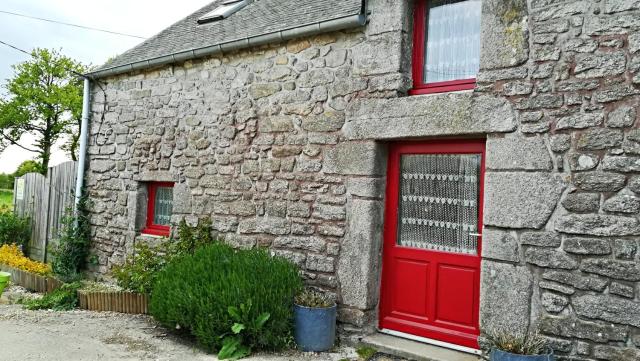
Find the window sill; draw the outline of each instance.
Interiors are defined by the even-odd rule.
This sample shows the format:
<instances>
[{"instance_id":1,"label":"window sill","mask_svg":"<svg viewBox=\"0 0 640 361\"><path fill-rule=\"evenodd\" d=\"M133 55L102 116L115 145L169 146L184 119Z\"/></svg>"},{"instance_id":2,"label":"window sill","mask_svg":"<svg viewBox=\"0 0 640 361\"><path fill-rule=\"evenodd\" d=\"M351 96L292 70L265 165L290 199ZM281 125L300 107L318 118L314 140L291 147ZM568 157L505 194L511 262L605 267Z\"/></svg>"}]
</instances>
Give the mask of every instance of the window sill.
<instances>
[{"instance_id":1,"label":"window sill","mask_svg":"<svg viewBox=\"0 0 640 361\"><path fill-rule=\"evenodd\" d=\"M169 228L165 229L153 228L146 228L141 231L141 234L146 236L165 237L169 237L170 235L170 230Z\"/></svg>"},{"instance_id":2,"label":"window sill","mask_svg":"<svg viewBox=\"0 0 640 361\"><path fill-rule=\"evenodd\" d=\"M476 83L475 79L467 79L465 80L460 80L444 82L433 83L416 87L410 90L409 91L409 95L419 95L440 93L460 91L471 90L475 89Z\"/></svg>"}]
</instances>

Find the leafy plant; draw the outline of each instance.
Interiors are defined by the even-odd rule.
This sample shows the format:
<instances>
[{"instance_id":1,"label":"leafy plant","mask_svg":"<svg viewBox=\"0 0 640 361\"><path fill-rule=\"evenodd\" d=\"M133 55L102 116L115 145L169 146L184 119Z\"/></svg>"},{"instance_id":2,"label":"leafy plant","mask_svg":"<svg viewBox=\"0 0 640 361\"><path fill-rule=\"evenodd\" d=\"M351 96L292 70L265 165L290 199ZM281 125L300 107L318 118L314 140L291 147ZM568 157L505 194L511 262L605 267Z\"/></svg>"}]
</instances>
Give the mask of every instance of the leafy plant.
<instances>
[{"instance_id":1,"label":"leafy plant","mask_svg":"<svg viewBox=\"0 0 640 361\"><path fill-rule=\"evenodd\" d=\"M17 244L24 250L25 250L30 239L31 233L30 220L27 218L19 217L10 212L0 212L0 245L11 244Z\"/></svg>"},{"instance_id":2,"label":"leafy plant","mask_svg":"<svg viewBox=\"0 0 640 361\"><path fill-rule=\"evenodd\" d=\"M235 322L231 327L232 335L223 337L222 346L217 356L221 360L227 359L236 360L245 357L251 354L251 345L256 342L250 339L252 335L260 334L265 324L271 316L268 312L264 312L257 316L254 320L251 314L252 303L250 299L246 303L241 304L239 308L232 306L228 306L228 313Z\"/></svg>"},{"instance_id":3,"label":"leafy plant","mask_svg":"<svg viewBox=\"0 0 640 361\"><path fill-rule=\"evenodd\" d=\"M365 346L361 347L359 347L356 351L360 359L366 361L373 357L377 352L377 350L371 347Z\"/></svg>"},{"instance_id":4,"label":"leafy plant","mask_svg":"<svg viewBox=\"0 0 640 361\"><path fill-rule=\"evenodd\" d=\"M197 249L203 246L213 243L214 241L212 234L211 220L207 219L203 219L198 222L197 226L193 227L189 226L183 218L178 227L178 239L175 243L175 251L180 254L187 253L192 254Z\"/></svg>"},{"instance_id":5,"label":"leafy plant","mask_svg":"<svg viewBox=\"0 0 640 361\"><path fill-rule=\"evenodd\" d=\"M298 305L311 308L327 308L336 305L332 298L328 295L317 290L312 288L307 288L295 296L295 303Z\"/></svg>"},{"instance_id":6,"label":"leafy plant","mask_svg":"<svg viewBox=\"0 0 640 361\"><path fill-rule=\"evenodd\" d=\"M157 276L167 263L174 255L171 251L170 244L167 240L157 245L151 245L144 243L137 243L134 247L134 254L122 265L112 267L112 273L119 286L127 290L142 293L150 294Z\"/></svg>"},{"instance_id":7,"label":"leafy plant","mask_svg":"<svg viewBox=\"0 0 640 361\"><path fill-rule=\"evenodd\" d=\"M199 222L197 226L193 227L187 225L186 221L182 220L179 225L178 232L179 239L166 240L154 246L143 243L137 243L134 247L134 254L122 265L112 267L112 273L119 286L125 289L136 292L150 294L157 275L165 266L172 259L183 254L191 254L197 249L203 246L214 242L212 235L211 224L209 220L206 219Z\"/></svg>"},{"instance_id":8,"label":"leafy plant","mask_svg":"<svg viewBox=\"0 0 640 361\"><path fill-rule=\"evenodd\" d=\"M67 209L65 215L62 220L62 228L55 246L52 247L51 252L53 256L52 267L54 273L60 279L65 282L77 281L82 278L80 273L85 267L89 253L90 239L90 226L87 209L88 202L86 197L82 197L78 203L75 213L72 208Z\"/></svg>"},{"instance_id":9,"label":"leafy plant","mask_svg":"<svg viewBox=\"0 0 640 361\"><path fill-rule=\"evenodd\" d=\"M78 304L77 290L83 286L80 282L75 282L62 285L62 286L38 299L33 299L24 301L24 307L29 310L50 309L58 311L70 310L76 308Z\"/></svg>"},{"instance_id":10,"label":"leafy plant","mask_svg":"<svg viewBox=\"0 0 640 361\"><path fill-rule=\"evenodd\" d=\"M237 250L219 241L196 250L193 254L186 254L173 259L158 275L152 291L150 303L150 313L163 325L173 328L177 325L191 333L204 348L211 352L221 349L224 345L223 340L236 323L244 326L236 326L233 330L241 332L242 344L252 349L280 349L290 344L292 339L293 307L293 298L302 288L302 281L295 266L283 258L272 257L263 249ZM245 303L245 312L239 311L240 318L234 315L234 309L228 307ZM255 327L266 313L269 317L260 328ZM226 351L232 347L228 342ZM246 306L251 302L251 307Z\"/></svg>"},{"instance_id":11,"label":"leafy plant","mask_svg":"<svg viewBox=\"0 0 640 361\"><path fill-rule=\"evenodd\" d=\"M40 262L34 261L25 256L17 245L4 245L0 246L0 263L4 264L11 267L31 273L45 276L51 274L51 269L49 265Z\"/></svg>"},{"instance_id":12,"label":"leafy plant","mask_svg":"<svg viewBox=\"0 0 640 361\"><path fill-rule=\"evenodd\" d=\"M547 345L545 340L537 332L523 335L514 335L507 332L494 330L485 331L484 335L490 346L510 353L524 355L536 355L543 354Z\"/></svg>"}]
</instances>

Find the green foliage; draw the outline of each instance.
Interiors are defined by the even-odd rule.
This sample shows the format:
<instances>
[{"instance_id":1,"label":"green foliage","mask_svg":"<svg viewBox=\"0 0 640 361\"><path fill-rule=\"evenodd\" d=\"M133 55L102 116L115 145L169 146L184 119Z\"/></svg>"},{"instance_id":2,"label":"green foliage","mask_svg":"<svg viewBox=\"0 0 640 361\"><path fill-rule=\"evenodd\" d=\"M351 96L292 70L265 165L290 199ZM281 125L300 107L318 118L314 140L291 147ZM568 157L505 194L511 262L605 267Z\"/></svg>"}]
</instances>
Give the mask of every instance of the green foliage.
<instances>
[{"instance_id":1,"label":"green foliage","mask_svg":"<svg viewBox=\"0 0 640 361\"><path fill-rule=\"evenodd\" d=\"M301 306L313 308L326 308L334 306L336 304L330 296L315 289L308 288L295 296L295 303Z\"/></svg>"},{"instance_id":2,"label":"green foliage","mask_svg":"<svg viewBox=\"0 0 640 361\"><path fill-rule=\"evenodd\" d=\"M10 174L0 173L0 190L12 190L14 187L14 182L15 178L13 174Z\"/></svg>"},{"instance_id":3,"label":"green foliage","mask_svg":"<svg viewBox=\"0 0 640 361\"><path fill-rule=\"evenodd\" d=\"M175 251L181 254L187 253L192 254L196 249L214 242L212 235L211 221L208 219L204 219L199 221L197 226L193 227L189 226L184 219L180 223L178 229L178 239L175 243Z\"/></svg>"},{"instance_id":4,"label":"green foliage","mask_svg":"<svg viewBox=\"0 0 640 361\"><path fill-rule=\"evenodd\" d=\"M508 332L495 330L486 330L483 335L486 339L492 348L496 348L510 353L522 355L535 355L544 354L547 344L544 338L537 333L531 333L523 335L514 335Z\"/></svg>"},{"instance_id":5,"label":"green foliage","mask_svg":"<svg viewBox=\"0 0 640 361\"><path fill-rule=\"evenodd\" d=\"M87 204L88 200L84 197L79 200L75 213L72 209L67 209L66 214L62 220L62 228L58 238L51 250L53 256L52 269L55 275L60 279L66 282L78 280L81 278L81 271L85 268L89 251L90 243L90 225L88 217Z\"/></svg>"},{"instance_id":6,"label":"green foliage","mask_svg":"<svg viewBox=\"0 0 640 361\"><path fill-rule=\"evenodd\" d=\"M40 168L43 174L47 172L52 146L63 137L69 137L68 149L74 160L79 130L82 105L82 79L74 73L85 73L86 67L70 58L60 54L56 50L34 49L30 60L13 66L15 74L13 78L8 80L6 87L8 98L0 100L0 152L8 145L13 144L36 153L40 161ZM24 146L18 142L25 133L31 135L36 139L31 146Z\"/></svg>"},{"instance_id":7,"label":"green foliage","mask_svg":"<svg viewBox=\"0 0 640 361\"><path fill-rule=\"evenodd\" d=\"M0 212L0 246L6 244L16 244L22 247L23 252L30 241L31 231L30 223L29 219L16 216L11 212Z\"/></svg>"},{"instance_id":8,"label":"green foliage","mask_svg":"<svg viewBox=\"0 0 640 361\"><path fill-rule=\"evenodd\" d=\"M177 326L190 332L205 349L212 352L221 348L225 337L236 323L243 324L241 345L254 349L281 349L291 343L293 298L302 288L302 282L296 267L285 259L270 256L265 250L256 249L248 250L236 250L227 245L217 242L197 250L192 254L183 255L171 261L158 276L151 295L150 312L161 324L172 328ZM234 313L234 307L242 304L251 306L245 306L245 313L239 312L240 319ZM269 314L268 321L261 321L265 314ZM252 321L254 326L262 323L261 327L252 327ZM238 330L240 326L235 326L234 330Z\"/></svg>"},{"instance_id":9,"label":"green foliage","mask_svg":"<svg viewBox=\"0 0 640 361\"><path fill-rule=\"evenodd\" d=\"M246 304L241 304L239 308L234 306L228 306L228 313L235 322L231 327L232 335L223 337L222 347L218 354L218 359L222 360L227 359L236 360L247 356L251 354L251 346L254 341L250 339L251 335L261 334L263 328L271 316L267 311L259 315L254 319L251 312L252 304L250 299Z\"/></svg>"},{"instance_id":10,"label":"green foliage","mask_svg":"<svg viewBox=\"0 0 640 361\"><path fill-rule=\"evenodd\" d=\"M134 254L122 265L112 267L112 273L119 286L127 290L141 293L150 294L157 276L167 263L174 255L172 252L170 241L164 241L157 245L151 245L144 243L137 243L134 247Z\"/></svg>"},{"instance_id":11,"label":"green foliage","mask_svg":"<svg viewBox=\"0 0 640 361\"><path fill-rule=\"evenodd\" d=\"M28 173L43 173L43 170L41 166L37 161L33 160L26 160L20 164L16 170L13 174L13 177L16 178L21 177Z\"/></svg>"},{"instance_id":12,"label":"green foliage","mask_svg":"<svg viewBox=\"0 0 640 361\"><path fill-rule=\"evenodd\" d=\"M11 190L5 189L0 189L0 213L12 212L13 208L13 193Z\"/></svg>"},{"instance_id":13,"label":"green foliage","mask_svg":"<svg viewBox=\"0 0 640 361\"><path fill-rule=\"evenodd\" d=\"M62 285L62 286L57 289L43 296L42 298L29 300L24 301L24 307L29 310L50 309L58 311L70 310L76 308L78 304L78 299L77 292L83 285L79 282L75 282Z\"/></svg>"},{"instance_id":14,"label":"green foliage","mask_svg":"<svg viewBox=\"0 0 640 361\"><path fill-rule=\"evenodd\" d=\"M364 346L357 349L356 352L361 360L365 361L371 359L377 352L377 350L371 347L365 346Z\"/></svg>"},{"instance_id":15,"label":"green foliage","mask_svg":"<svg viewBox=\"0 0 640 361\"><path fill-rule=\"evenodd\" d=\"M122 265L116 266L112 269L112 273L119 286L125 289L136 292L150 294L156 277L158 274L171 259L183 254L191 254L198 248L214 242L212 235L211 222L206 219L200 221L197 226L191 227L183 220L179 223L178 234L179 238L161 242L156 245L150 245L143 243L139 243L134 246L134 254Z\"/></svg>"}]
</instances>

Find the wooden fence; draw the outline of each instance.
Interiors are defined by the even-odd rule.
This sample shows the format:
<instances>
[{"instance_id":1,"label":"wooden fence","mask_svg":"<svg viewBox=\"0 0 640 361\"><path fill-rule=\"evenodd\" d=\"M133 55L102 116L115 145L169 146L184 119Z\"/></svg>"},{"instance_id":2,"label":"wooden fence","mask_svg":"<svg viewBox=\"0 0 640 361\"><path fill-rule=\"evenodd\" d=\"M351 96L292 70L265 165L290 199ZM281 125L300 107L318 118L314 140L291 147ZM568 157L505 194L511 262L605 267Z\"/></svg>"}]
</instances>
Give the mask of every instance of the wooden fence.
<instances>
[{"instance_id":1,"label":"wooden fence","mask_svg":"<svg viewBox=\"0 0 640 361\"><path fill-rule=\"evenodd\" d=\"M74 202L77 167L77 162L71 161L49 168L47 177L37 173L30 173L16 179L14 187L14 211L16 215L30 218L31 222L32 232L29 248L29 258L43 262L49 262L48 248L58 237L61 226L61 221L67 209L73 206Z\"/></svg>"},{"instance_id":2,"label":"wooden fence","mask_svg":"<svg viewBox=\"0 0 640 361\"><path fill-rule=\"evenodd\" d=\"M61 286L62 282L54 278L45 276L41 276L0 264L0 271L11 273L11 280L13 283L23 287L31 291L42 293L49 293Z\"/></svg>"},{"instance_id":3,"label":"wooden fence","mask_svg":"<svg viewBox=\"0 0 640 361\"><path fill-rule=\"evenodd\" d=\"M79 303L79 307L86 310L102 312L106 311L135 314L147 314L149 298L147 295L130 292L92 292L78 291Z\"/></svg>"}]
</instances>

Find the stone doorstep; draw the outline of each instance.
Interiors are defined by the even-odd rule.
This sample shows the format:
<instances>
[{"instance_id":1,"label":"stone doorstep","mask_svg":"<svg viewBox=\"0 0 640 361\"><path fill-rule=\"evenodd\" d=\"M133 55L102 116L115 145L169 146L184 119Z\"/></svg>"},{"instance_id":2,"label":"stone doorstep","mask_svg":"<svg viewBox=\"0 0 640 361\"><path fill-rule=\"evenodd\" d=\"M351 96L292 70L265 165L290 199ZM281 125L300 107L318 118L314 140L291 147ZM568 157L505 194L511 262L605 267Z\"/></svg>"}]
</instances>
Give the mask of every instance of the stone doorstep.
<instances>
[{"instance_id":1,"label":"stone doorstep","mask_svg":"<svg viewBox=\"0 0 640 361\"><path fill-rule=\"evenodd\" d=\"M475 355L415 341L380 333L375 333L364 338L361 343L365 345L376 349L381 352L396 356L418 361L479 361L480 357Z\"/></svg>"}]
</instances>

